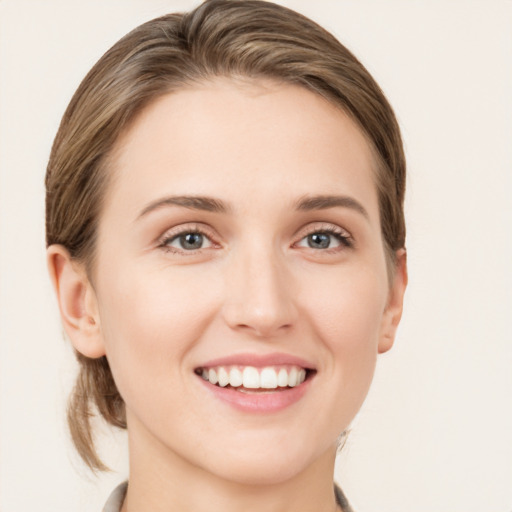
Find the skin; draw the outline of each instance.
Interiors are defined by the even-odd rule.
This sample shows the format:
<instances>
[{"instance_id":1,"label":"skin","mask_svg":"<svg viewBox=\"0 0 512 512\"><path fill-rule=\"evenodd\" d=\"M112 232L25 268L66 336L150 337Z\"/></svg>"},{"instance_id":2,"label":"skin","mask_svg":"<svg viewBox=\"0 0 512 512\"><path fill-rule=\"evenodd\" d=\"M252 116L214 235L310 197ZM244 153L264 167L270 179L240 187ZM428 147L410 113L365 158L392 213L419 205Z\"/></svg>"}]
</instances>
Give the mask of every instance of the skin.
<instances>
[{"instance_id":1,"label":"skin","mask_svg":"<svg viewBox=\"0 0 512 512\"><path fill-rule=\"evenodd\" d=\"M114 175L100 220L95 265L92 277L59 246L50 246L48 258L66 330L77 350L90 357L107 356L119 389L126 403L130 452L130 483L123 511L278 511L335 510L332 483L337 437L348 427L365 398L373 376L377 355L390 349L400 317L406 281L405 251L398 251L395 275L388 279L380 225L373 153L363 134L347 115L320 97L297 86L223 79L195 86L161 97L142 112L118 144L114 158ZM240 411L212 397L193 370L206 361L238 353L265 354L278 351L311 361L317 372L302 399L277 413L256 414ZM176 196L208 196L226 205L226 212L215 212L168 204L151 209L156 200ZM299 211L296 203L310 196L347 196L365 211L350 204ZM177 234L203 231L203 247L192 251L182 247ZM334 230L350 243L327 233L328 248L311 247L309 235Z\"/></svg>"}]
</instances>

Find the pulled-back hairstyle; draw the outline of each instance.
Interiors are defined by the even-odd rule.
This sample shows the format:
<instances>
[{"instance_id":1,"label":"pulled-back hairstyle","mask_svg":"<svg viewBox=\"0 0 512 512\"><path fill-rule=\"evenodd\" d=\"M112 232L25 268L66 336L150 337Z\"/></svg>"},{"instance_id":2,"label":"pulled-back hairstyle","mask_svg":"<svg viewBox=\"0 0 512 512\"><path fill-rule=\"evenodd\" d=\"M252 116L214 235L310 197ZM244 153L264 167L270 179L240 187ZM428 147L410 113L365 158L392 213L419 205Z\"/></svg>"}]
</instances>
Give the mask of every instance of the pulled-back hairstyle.
<instances>
[{"instance_id":1,"label":"pulled-back hairstyle","mask_svg":"<svg viewBox=\"0 0 512 512\"><path fill-rule=\"evenodd\" d=\"M346 112L357 124L365 135L376 157L377 169L375 180L377 186L382 234L388 262L393 262L395 251L405 245L403 206L405 183L405 161L400 133L393 111L377 84L358 60L329 33L307 18L291 10L268 2L255 0L208 0L189 13L167 15L142 24L124 37L102 56L81 83L65 112L53 145L46 173L46 245L62 244L74 259L84 264L89 273L93 269L98 221L109 180L109 160L118 139L134 119L150 102L170 92L217 77L261 78L301 86L323 97ZM95 450L90 419L97 413L114 426L126 428L125 404L117 389L106 357L90 359L77 352L80 370L68 406L68 421L73 441L80 455L92 470L106 469Z\"/></svg>"}]
</instances>

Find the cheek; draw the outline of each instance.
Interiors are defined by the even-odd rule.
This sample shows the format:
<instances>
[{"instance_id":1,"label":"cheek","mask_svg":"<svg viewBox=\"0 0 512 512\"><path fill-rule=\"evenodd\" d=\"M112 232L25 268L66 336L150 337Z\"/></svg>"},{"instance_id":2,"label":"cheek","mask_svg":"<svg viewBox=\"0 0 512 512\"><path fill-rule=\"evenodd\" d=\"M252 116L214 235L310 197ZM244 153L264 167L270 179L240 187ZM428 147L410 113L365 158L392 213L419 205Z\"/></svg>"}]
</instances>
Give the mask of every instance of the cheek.
<instances>
[{"instance_id":1,"label":"cheek","mask_svg":"<svg viewBox=\"0 0 512 512\"><path fill-rule=\"evenodd\" d=\"M323 287L326 291L309 294L308 307L310 323L315 331L315 337L321 341L324 350L328 352L331 357L326 359L332 366L329 370L340 387L344 390L350 389L350 395L355 397L365 394L372 379L378 352L384 310L387 297L387 283L380 273L374 273L370 270L362 268L361 270L354 269L349 273L341 273L333 278Z\"/></svg>"},{"instance_id":2,"label":"cheek","mask_svg":"<svg viewBox=\"0 0 512 512\"><path fill-rule=\"evenodd\" d=\"M151 272L129 273L119 272L103 278L99 304L102 330L108 359L117 385L123 397L128 402L137 396L137 389L153 388L153 395L157 399L159 386L179 385L184 380L180 378L180 372L190 370L186 363L189 352L194 346L204 330L204 326L214 313L214 304L215 299L202 282L179 275L167 276L165 272Z\"/></svg>"},{"instance_id":3,"label":"cheek","mask_svg":"<svg viewBox=\"0 0 512 512\"><path fill-rule=\"evenodd\" d=\"M322 336L334 351L341 350L353 351L369 347L375 348L379 333L387 298L387 285L384 274L374 272L367 267L358 268L342 269L338 272L323 277L313 276L310 283L306 283L305 289L314 291L303 295L315 327L323 334Z\"/></svg>"}]
</instances>

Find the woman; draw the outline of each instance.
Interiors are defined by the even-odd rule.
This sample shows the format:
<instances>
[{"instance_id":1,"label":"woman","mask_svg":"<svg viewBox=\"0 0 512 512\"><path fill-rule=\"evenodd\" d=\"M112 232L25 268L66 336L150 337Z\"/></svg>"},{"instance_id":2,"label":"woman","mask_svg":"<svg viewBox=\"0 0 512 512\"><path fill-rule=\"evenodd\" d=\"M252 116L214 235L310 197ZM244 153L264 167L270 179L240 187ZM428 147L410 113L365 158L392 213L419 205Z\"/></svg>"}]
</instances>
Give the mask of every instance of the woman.
<instances>
[{"instance_id":1,"label":"woman","mask_svg":"<svg viewBox=\"0 0 512 512\"><path fill-rule=\"evenodd\" d=\"M129 485L118 488L105 506L107 511L182 510L351 510L342 493L332 485L337 444L363 402L372 378L377 355L391 348L400 317L407 278L403 210L405 164L398 126L388 102L363 66L331 35L299 14L268 2L211 0L186 15L174 14L146 23L123 38L104 55L82 82L66 111L53 146L46 177L48 262L65 329L79 357L80 371L70 402L68 418L73 440L82 458L93 469L106 469L95 451L90 418L96 411L109 423L128 430L130 457Z\"/></svg>"}]
</instances>

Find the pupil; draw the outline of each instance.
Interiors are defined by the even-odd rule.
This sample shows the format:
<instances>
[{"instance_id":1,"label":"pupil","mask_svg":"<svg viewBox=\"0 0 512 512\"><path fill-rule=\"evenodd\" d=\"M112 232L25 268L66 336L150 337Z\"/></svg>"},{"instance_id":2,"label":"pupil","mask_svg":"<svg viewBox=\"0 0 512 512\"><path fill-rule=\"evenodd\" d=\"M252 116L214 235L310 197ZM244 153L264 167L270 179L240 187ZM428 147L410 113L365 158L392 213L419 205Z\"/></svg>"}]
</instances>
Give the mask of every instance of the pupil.
<instances>
[{"instance_id":1,"label":"pupil","mask_svg":"<svg viewBox=\"0 0 512 512\"><path fill-rule=\"evenodd\" d=\"M328 248L330 244L330 235L322 233L316 233L308 236L308 245L312 248L319 249Z\"/></svg>"},{"instance_id":2,"label":"pupil","mask_svg":"<svg viewBox=\"0 0 512 512\"><path fill-rule=\"evenodd\" d=\"M199 233L189 233L180 237L180 241L183 248L188 249L196 249L201 248L203 241L203 236Z\"/></svg>"}]
</instances>

